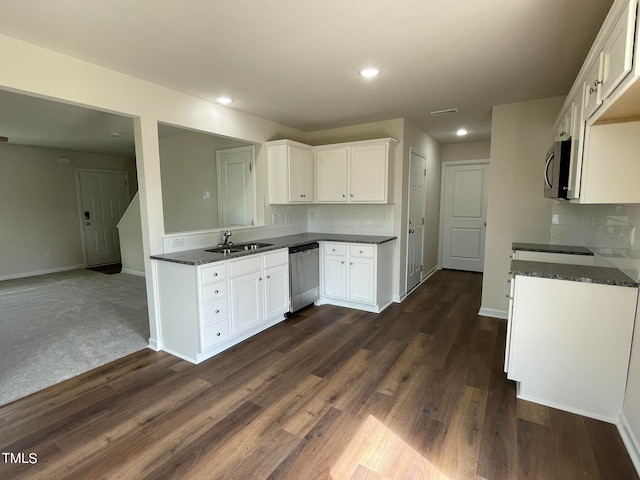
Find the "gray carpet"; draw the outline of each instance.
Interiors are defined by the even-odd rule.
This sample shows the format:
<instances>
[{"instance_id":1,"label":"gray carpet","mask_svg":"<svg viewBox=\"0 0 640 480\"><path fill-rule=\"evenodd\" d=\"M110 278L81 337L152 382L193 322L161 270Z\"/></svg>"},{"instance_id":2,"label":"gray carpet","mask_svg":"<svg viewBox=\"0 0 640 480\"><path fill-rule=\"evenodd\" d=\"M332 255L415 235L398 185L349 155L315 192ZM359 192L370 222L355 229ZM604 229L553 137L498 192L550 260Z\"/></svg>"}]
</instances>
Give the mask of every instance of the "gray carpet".
<instances>
[{"instance_id":1,"label":"gray carpet","mask_svg":"<svg viewBox=\"0 0 640 480\"><path fill-rule=\"evenodd\" d=\"M149 331L145 284L144 278L125 274L108 275L87 270L65 272L0 282L0 406L7 403L144 348L148 345Z\"/></svg>"}]
</instances>

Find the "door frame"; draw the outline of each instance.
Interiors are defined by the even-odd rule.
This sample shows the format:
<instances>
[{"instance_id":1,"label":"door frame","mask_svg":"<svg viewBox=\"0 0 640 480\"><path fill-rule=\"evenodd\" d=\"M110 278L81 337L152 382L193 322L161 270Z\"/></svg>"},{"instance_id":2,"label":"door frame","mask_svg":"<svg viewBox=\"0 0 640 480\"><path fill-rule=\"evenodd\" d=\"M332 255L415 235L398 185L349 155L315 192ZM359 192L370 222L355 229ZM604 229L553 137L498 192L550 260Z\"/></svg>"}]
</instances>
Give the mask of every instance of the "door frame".
<instances>
[{"instance_id":1,"label":"door frame","mask_svg":"<svg viewBox=\"0 0 640 480\"><path fill-rule=\"evenodd\" d=\"M427 169L427 156L420 152L416 151L413 147L409 147L409 160L407 177L407 191L407 219L405 223L405 227L404 232L407 233L405 245L405 276L404 281L405 297L409 295L408 286L409 256L409 246L408 223L410 211L411 179L411 159L413 154L424 159L425 161L425 174ZM420 253L422 268L420 274L420 279L417 285L412 288L411 292L418 288L430 275L425 275L423 270L424 266L423 262L424 258L424 250L426 223L422 227L422 249ZM426 174L425 176L425 195L423 208L424 208L423 212L426 218L426 206L427 202L426 187Z\"/></svg>"},{"instance_id":2,"label":"door frame","mask_svg":"<svg viewBox=\"0 0 640 480\"><path fill-rule=\"evenodd\" d=\"M447 167L452 166L466 166L480 164L487 164L490 168L490 159L473 159L469 160L449 161L442 162L441 174L440 195L439 228L438 251L438 262L437 269L442 270L443 258L444 226L445 198L445 186Z\"/></svg>"},{"instance_id":3,"label":"door frame","mask_svg":"<svg viewBox=\"0 0 640 480\"><path fill-rule=\"evenodd\" d=\"M127 191L129 195L129 204L132 198L131 195L129 173L128 171L82 168L75 168L76 187L76 191L78 211L79 225L81 236L82 249L84 266L86 269L88 266L88 258L86 240L86 236L84 226L84 218L82 200L82 196L80 174L81 172L100 173L110 173L123 174L127 183Z\"/></svg>"}]
</instances>

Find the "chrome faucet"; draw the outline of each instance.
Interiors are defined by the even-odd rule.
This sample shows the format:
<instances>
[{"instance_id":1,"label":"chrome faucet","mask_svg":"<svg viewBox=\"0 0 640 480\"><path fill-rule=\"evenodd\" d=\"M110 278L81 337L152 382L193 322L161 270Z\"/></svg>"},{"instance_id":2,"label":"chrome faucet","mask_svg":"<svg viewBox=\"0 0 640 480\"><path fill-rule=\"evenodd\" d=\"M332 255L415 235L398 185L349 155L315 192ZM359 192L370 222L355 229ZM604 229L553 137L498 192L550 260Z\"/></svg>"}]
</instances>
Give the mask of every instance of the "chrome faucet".
<instances>
[{"instance_id":1,"label":"chrome faucet","mask_svg":"<svg viewBox=\"0 0 640 480\"><path fill-rule=\"evenodd\" d=\"M231 231L227 230L228 231L224 231L222 235L222 243L218 245L221 246L233 245L233 242L229 242L229 237L233 236L232 235Z\"/></svg>"}]
</instances>

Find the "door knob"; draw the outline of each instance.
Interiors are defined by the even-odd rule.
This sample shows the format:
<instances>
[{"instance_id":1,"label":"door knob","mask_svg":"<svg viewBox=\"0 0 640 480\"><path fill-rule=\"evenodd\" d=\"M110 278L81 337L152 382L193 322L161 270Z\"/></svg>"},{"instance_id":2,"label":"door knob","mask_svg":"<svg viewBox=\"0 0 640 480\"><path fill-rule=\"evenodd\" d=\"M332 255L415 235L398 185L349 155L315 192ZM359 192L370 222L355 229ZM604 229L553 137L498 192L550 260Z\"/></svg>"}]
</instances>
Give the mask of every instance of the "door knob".
<instances>
[{"instance_id":1,"label":"door knob","mask_svg":"<svg viewBox=\"0 0 640 480\"><path fill-rule=\"evenodd\" d=\"M86 223L84 224L88 226L92 224L90 222L86 222Z\"/></svg>"}]
</instances>

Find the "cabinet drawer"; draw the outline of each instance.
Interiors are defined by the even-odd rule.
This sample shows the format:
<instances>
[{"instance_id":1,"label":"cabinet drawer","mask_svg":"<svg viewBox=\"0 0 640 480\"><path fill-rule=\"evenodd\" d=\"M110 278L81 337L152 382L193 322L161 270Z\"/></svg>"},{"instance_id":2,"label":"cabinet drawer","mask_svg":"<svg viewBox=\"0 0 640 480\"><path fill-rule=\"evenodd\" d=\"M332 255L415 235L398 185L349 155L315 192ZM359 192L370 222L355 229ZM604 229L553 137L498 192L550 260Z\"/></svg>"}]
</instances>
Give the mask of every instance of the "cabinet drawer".
<instances>
[{"instance_id":1,"label":"cabinet drawer","mask_svg":"<svg viewBox=\"0 0 640 480\"><path fill-rule=\"evenodd\" d=\"M342 244L334 243L325 243L324 246L324 252L325 254L336 255L346 255L346 245Z\"/></svg>"},{"instance_id":2,"label":"cabinet drawer","mask_svg":"<svg viewBox=\"0 0 640 480\"><path fill-rule=\"evenodd\" d=\"M231 338L230 322L226 320L208 326L204 328L204 348L207 349L219 344L223 343Z\"/></svg>"},{"instance_id":3,"label":"cabinet drawer","mask_svg":"<svg viewBox=\"0 0 640 480\"><path fill-rule=\"evenodd\" d=\"M214 323L227 318L227 299L226 297L204 304L203 309L203 322L205 326L210 325Z\"/></svg>"},{"instance_id":4,"label":"cabinet drawer","mask_svg":"<svg viewBox=\"0 0 640 480\"><path fill-rule=\"evenodd\" d=\"M230 277L235 277L244 275L256 272L261 271L262 267L262 262L261 255L253 255L243 259L229 262L230 273Z\"/></svg>"},{"instance_id":5,"label":"cabinet drawer","mask_svg":"<svg viewBox=\"0 0 640 480\"><path fill-rule=\"evenodd\" d=\"M226 296L227 292L227 282L221 281L203 287L202 292L202 299L203 303L209 302L216 299L221 298Z\"/></svg>"},{"instance_id":6,"label":"cabinet drawer","mask_svg":"<svg viewBox=\"0 0 640 480\"><path fill-rule=\"evenodd\" d=\"M375 248L373 245L362 245L359 244L355 245L350 245L350 255L354 257L359 257L374 258Z\"/></svg>"},{"instance_id":7,"label":"cabinet drawer","mask_svg":"<svg viewBox=\"0 0 640 480\"><path fill-rule=\"evenodd\" d=\"M226 263L220 263L213 266L201 268L201 281L203 285L222 280L226 278Z\"/></svg>"},{"instance_id":8,"label":"cabinet drawer","mask_svg":"<svg viewBox=\"0 0 640 480\"><path fill-rule=\"evenodd\" d=\"M285 250L280 250L272 253L268 253L264 254L264 269L270 268L275 266L284 265L288 263L288 249L283 249Z\"/></svg>"}]
</instances>

